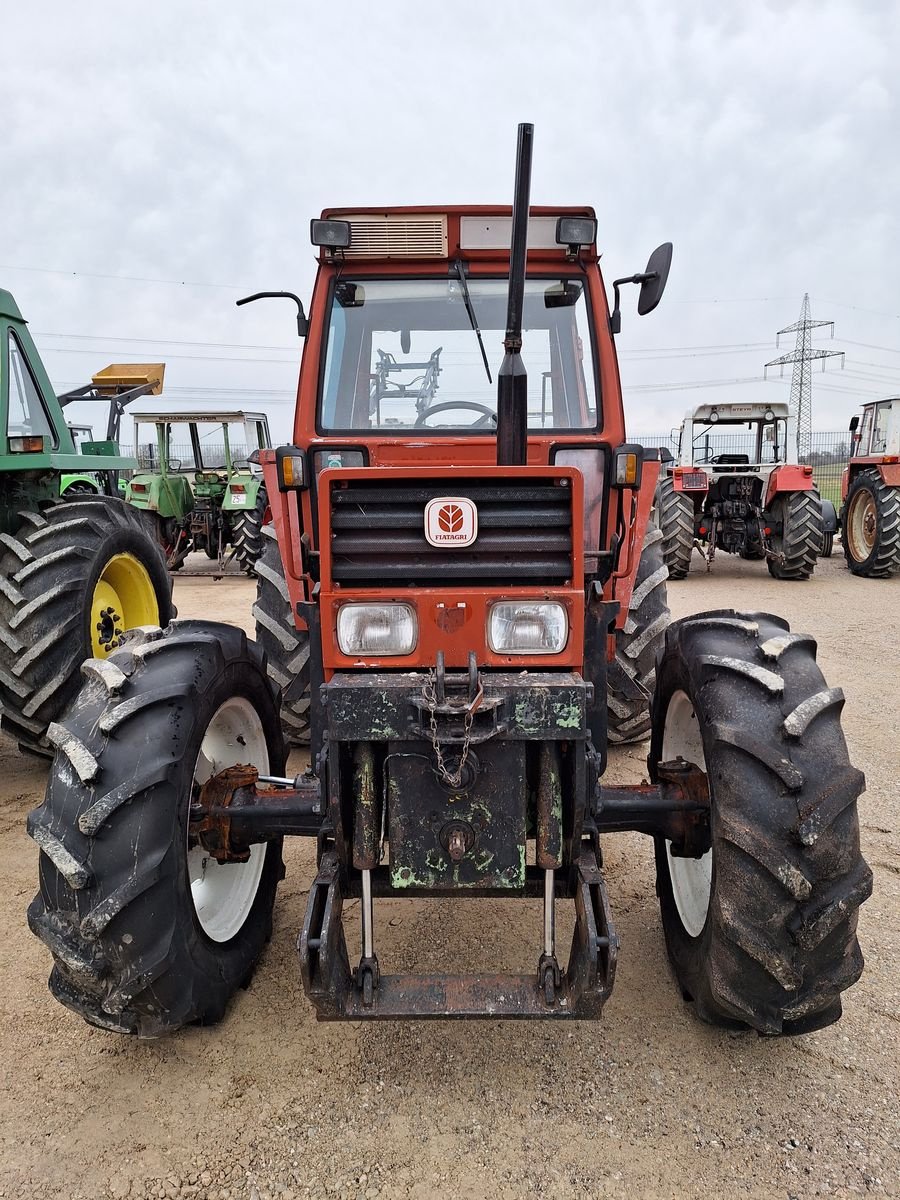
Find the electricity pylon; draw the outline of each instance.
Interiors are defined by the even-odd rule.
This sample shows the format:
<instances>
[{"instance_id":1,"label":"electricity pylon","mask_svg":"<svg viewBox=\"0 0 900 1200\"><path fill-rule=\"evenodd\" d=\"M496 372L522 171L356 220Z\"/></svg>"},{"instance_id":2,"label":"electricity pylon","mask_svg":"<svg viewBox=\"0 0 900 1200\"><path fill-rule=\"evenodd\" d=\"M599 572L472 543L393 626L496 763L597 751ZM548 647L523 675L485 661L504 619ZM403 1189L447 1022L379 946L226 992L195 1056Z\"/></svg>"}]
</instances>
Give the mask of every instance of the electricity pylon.
<instances>
[{"instance_id":1,"label":"electricity pylon","mask_svg":"<svg viewBox=\"0 0 900 1200\"><path fill-rule=\"evenodd\" d=\"M810 316L809 295L804 294L799 320L778 331L776 338L776 349L782 335L796 332L797 336L794 350L764 365L764 378L769 367L779 365L782 377L785 365L793 364L790 400L790 408L797 421L797 443L798 457L802 461L809 455L812 429L812 397L811 364L813 360L821 359L823 373L825 369L825 358L840 355L844 367L844 352L813 349L811 343L813 328L829 326L834 338L834 321L813 321Z\"/></svg>"}]
</instances>

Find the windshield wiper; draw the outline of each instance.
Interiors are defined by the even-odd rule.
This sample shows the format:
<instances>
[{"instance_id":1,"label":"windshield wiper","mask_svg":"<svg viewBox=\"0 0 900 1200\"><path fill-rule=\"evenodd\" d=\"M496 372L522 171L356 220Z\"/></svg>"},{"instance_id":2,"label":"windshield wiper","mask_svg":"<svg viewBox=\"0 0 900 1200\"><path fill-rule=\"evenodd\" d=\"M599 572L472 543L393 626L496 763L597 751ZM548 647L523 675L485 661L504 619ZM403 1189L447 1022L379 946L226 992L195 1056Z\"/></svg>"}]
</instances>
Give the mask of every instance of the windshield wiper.
<instances>
[{"instance_id":1,"label":"windshield wiper","mask_svg":"<svg viewBox=\"0 0 900 1200\"><path fill-rule=\"evenodd\" d=\"M489 383L492 384L492 378L481 332L473 308L462 261L457 259L455 264L457 273L461 286L466 310L472 329L476 335L485 369Z\"/></svg>"}]
</instances>

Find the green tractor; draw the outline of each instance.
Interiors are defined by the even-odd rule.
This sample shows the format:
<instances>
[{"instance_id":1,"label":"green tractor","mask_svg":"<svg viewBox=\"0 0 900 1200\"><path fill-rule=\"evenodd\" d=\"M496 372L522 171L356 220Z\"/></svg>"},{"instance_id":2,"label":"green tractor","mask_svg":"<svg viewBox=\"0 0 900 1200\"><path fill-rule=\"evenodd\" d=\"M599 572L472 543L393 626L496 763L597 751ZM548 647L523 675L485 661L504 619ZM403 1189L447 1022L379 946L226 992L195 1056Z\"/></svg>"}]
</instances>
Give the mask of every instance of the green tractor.
<instances>
[{"instance_id":1,"label":"green tractor","mask_svg":"<svg viewBox=\"0 0 900 1200\"><path fill-rule=\"evenodd\" d=\"M115 438L83 444L79 453L63 415L63 406L74 400L104 400L110 404L110 434L124 406L138 395L158 394L162 387L163 365L106 368L87 386L57 398L18 307L10 292L0 290L0 701L2 726L23 748L49 756L65 732L53 723L80 687L82 662L98 659L100 671L128 628L169 621L173 613L170 582L152 530L145 519L117 495L119 473L136 467L133 459L120 456ZM91 480L93 494L71 490L71 479Z\"/></svg>"},{"instance_id":2,"label":"green tractor","mask_svg":"<svg viewBox=\"0 0 900 1200\"><path fill-rule=\"evenodd\" d=\"M243 570L251 576L262 550L262 529L268 518L268 502L261 469L255 463L256 452L271 445L267 419L263 413L233 412L135 413L135 454L141 465L126 486L126 498L131 505L155 517L157 534L170 570L181 569L188 553L198 550L217 562L222 570L235 557ZM172 435L180 427L186 427L188 440L180 444ZM153 435L148 437L148 426L153 426ZM231 553L226 560L225 551L230 545Z\"/></svg>"}]
</instances>

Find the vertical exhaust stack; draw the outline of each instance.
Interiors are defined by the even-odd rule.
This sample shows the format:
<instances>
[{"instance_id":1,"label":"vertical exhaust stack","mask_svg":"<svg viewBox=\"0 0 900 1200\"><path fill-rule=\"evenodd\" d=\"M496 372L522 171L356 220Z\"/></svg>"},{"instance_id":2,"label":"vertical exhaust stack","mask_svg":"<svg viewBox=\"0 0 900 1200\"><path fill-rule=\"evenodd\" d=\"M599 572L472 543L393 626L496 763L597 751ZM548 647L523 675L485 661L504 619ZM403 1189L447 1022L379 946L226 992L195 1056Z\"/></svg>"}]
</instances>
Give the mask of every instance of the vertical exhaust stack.
<instances>
[{"instance_id":1,"label":"vertical exhaust stack","mask_svg":"<svg viewBox=\"0 0 900 1200\"><path fill-rule=\"evenodd\" d=\"M497 464L501 466L525 465L527 454L527 374L521 355L523 310L533 137L534 125L522 122L518 128L518 137L512 227L507 320L504 343L505 353L498 377L497 434Z\"/></svg>"}]
</instances>

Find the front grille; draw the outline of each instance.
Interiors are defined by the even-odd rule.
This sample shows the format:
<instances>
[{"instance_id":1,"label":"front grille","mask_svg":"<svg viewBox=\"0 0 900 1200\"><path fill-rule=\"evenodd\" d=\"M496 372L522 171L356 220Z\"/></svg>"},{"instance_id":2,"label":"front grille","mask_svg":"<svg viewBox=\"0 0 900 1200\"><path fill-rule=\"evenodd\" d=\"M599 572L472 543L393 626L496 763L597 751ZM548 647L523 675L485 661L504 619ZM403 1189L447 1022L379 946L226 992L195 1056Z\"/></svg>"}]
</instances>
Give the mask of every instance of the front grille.
<instances>
[{"instance_id":1,"label":"front grille","mask_svg":"<svg viewBox=\"0 0 900 1200\"><path fill-rule=\"evenodd\" d=\"M392 586L457 586L494 584L548 586L564 585L572 578L571 489L550 478L517 480L514 484L501 485L463 479L444 479L423 485L402 480L362 481L331 487L331 574L333 582L359 588ZM450 549L431 545L425 537L424 508L434 498L448 495L469 498L478 510L478 536L470 546Z\"/></svg>"}]
</instances>

